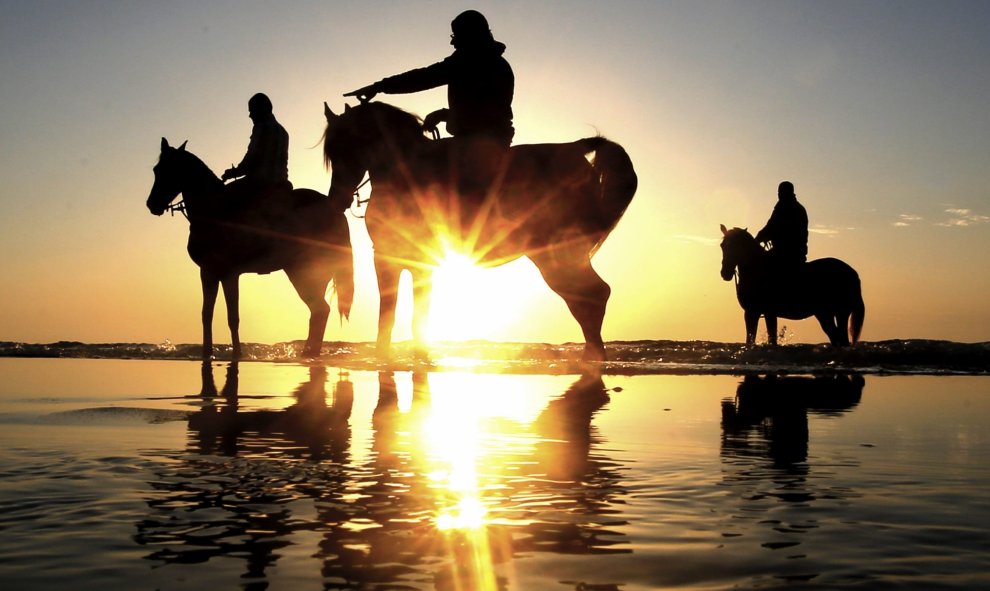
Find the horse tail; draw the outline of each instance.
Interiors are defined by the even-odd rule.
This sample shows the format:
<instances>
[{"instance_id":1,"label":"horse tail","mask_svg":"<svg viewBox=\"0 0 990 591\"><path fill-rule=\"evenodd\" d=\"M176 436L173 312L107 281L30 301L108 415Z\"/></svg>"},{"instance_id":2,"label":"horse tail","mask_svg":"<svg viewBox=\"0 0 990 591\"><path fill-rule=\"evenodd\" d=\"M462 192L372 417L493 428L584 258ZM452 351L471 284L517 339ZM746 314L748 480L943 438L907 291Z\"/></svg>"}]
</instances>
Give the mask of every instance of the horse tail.
<instances>
[{"instance_id":1,"label":"horse tail","mask_svg":"<svg viewBox=\"0 0 990 591\"><path fill-rule=\"evenodd\" d=\"M334 291L337 296L337 309L341 319L348 319L353 302L355 290L354 275L354 265L349 228L346 217L341 213L336 223L340 225L334 233L334 237L340 241L334 245L339 256L334 257L335 261L333 269Z\"/></svg>"},{"instance_id":2,"label":"horse tail","mask_svg":"<svg viewBox=\"0 0 990 591\"><path fill-rule=\"evenodd\" d=\"M638 187L638 179L630 157L622 146L603 137L597 136L577 141L586 154L594 152L594 156L591 162L599 181L600 191L600 236L590 253L594 254L618 223L631 201Z\"/></svg>"},{"instance_id":3,"label":"horse tail","mask_svg":"<svg viewBox=\"0 0 990 591\"><path fill-rule=\"evenodd\" d=\"M860 338L865 318L865 306L862 294L861 283L858 274L854 273L855 277L854 290L849 330L851 343L856 344Z\"/></svg>"}]
</instances>

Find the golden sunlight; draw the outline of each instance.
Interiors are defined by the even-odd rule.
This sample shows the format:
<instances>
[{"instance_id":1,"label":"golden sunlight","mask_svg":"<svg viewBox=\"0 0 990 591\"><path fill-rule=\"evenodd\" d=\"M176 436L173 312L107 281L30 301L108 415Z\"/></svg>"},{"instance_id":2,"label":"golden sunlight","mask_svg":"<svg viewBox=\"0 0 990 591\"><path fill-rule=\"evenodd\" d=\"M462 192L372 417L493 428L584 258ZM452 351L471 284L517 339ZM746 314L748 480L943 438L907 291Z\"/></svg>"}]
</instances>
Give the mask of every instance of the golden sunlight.
<instances>
[{"instance_id":1,"label":"golden sunlight","mask_svg":"<svg viewBox=\"0 0 990 591\"><path fill-rule=\"evenodd\" d=\"M512 286L494 284L489 272L476 264L472 258L464 254L448 250L445 257L435 269L433 275L433 291L427 336L430 341L448 340L453 341L476 339L496 340L506 320L501 302L505 295L505 290L511 290ZM498 314L488 313L497 310Z\"/></svg>"}]
</instances>

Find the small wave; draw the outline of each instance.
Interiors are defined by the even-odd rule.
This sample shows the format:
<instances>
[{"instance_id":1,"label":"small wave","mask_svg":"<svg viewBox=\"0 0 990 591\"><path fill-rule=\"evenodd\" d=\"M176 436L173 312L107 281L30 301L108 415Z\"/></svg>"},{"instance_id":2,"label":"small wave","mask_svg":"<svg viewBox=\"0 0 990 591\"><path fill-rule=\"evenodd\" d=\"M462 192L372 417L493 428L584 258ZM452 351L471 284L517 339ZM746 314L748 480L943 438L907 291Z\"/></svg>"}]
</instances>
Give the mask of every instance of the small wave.
<instances>
[{"instance_id":1,"label":"small wave","mask_svg":"<svg viewBox=\"0 0 990 591\"><path fill-rule=\"evenodd\" d=\"M46 423L66 424L113 423L139 423L156 424L174 421L184 421L190 416L190 412L173 410L131 407L98 407L52 413L40 417L40 421Z\"/></svg>"},{"instance_id":2,"label":"small wave","mask_svg":"<svg viewBox=\"0 0 990 591\"><path fill-rule=\"evenodd\" d=\"M822 344L789 344L777 347L747 347L741 344L706 341L639 340L607 342L609 361L601 368L608 373L742 373L771 371L816 373L837 372L920 374L990 374L990 342L966 343L938 340L892 340L860 343L853 347L838 349ZM317 362L347 369L469 369L518 373L573 373L581 369L582 343L555 344L470 341L430 343L425 356L410 343L396 343L392 359L384 363L376 357L374 343L327 342ZM48 344L0 342L0 357L200 360L202 348L197 344L89 343L62 341ZM304 342L293 341L273 344L243 344L243 361L299 362ZM215 360L230 360L230 346L216 346Z\"/></svg>"}]
</instances>

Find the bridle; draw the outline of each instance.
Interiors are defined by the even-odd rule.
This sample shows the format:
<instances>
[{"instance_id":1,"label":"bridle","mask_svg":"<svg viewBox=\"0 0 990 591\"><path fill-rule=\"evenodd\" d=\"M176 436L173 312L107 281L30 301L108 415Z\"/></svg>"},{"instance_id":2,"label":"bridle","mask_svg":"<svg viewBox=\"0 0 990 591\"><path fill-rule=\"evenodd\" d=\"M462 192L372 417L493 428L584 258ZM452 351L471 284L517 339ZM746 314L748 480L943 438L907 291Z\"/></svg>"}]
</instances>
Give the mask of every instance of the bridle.
<instances>
[{"instance_id":1,"label":"bridle","mask_svg":"<svg viewBox=\"0 0 990 591\"><path fill-rule=\"evenodd\" d=\"M167 211L174 217L175 213L178 212L182 214L188 221L189 218L184 200L180 200L177 202L171 203L166 207L165 211Z\"/></svg>"},{"instance_id":2,"label":"bridle","mask_svg":"<svg viewBox=\"0 0 990 591\"><path fill-rule=\"evenodd\" d=\"M353 204L350 209L351 215L358 219L362 219L366 217L366 213L362 214L356 212L355 209L359 210L362 206L366 206L371 199L370 195L366 198L360 198L360 189L370 182L370 175L362 181L354 190L353 195Z\"/></svg>"}]
</instances>

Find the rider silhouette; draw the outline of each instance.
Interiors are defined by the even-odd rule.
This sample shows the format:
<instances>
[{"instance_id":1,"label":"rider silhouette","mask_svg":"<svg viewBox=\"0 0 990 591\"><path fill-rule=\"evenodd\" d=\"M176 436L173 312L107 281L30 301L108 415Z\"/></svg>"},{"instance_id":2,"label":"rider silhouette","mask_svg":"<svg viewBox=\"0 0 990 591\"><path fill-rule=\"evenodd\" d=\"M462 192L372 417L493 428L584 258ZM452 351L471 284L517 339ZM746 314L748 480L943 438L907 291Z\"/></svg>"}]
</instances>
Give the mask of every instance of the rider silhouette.
<instances>
[{"instance_id":1,"label":"rider silhouette","mask_svg":"<svg viewBox=\"0 0 990 591\"><path fill-rule=\"evenodd\" d=\"M413 93L446 85L448 89L448 108L432 112L424 119L424 130L435 131L439 122L446 121L446 131L452 135L451 147L456 159L460 176L458 188L469 193L488 189L498 170L499 160L510 145L514 134L511 104L514 91L514 75L510 65L502 56L507 46L494 40L486 18L480 12L469 10L458 15L451 23L452 33L450 43L456 50L445 59L432 65L385 78L373 84L345 94L367 102L378 93L395 94Z\"/></svg>"},{"instance_id":2,"label":"rider silhouette","mask_svg":"<svg viewBox=\"0 0 990 591\"><path fill-rule=\"evenodd\" d=\"M756 240L763 244L769 243L771 256L779 267L796 266L806 261L808 246L808 218L805 208L797 201L792 182L782 181L778 188L778 201L765 227L757 233Z\"/></svg>"},{"instance_id":3,"label":"rider silhouette","mask_svg":"<svg viewBox=\"0 0 990 591\"><path fill-rule=\"evenodd\" d=\"M292 186L288 179L287 171L289 135L274 116L271 100L264 93L256 93L248 102L249 115L254 123L247 152L239 164L226 170L222 176L223 180L242 177L231 185L239 192L249 193L255 196L265 193L291 190Z\"/></svg>"}]
</instances>

